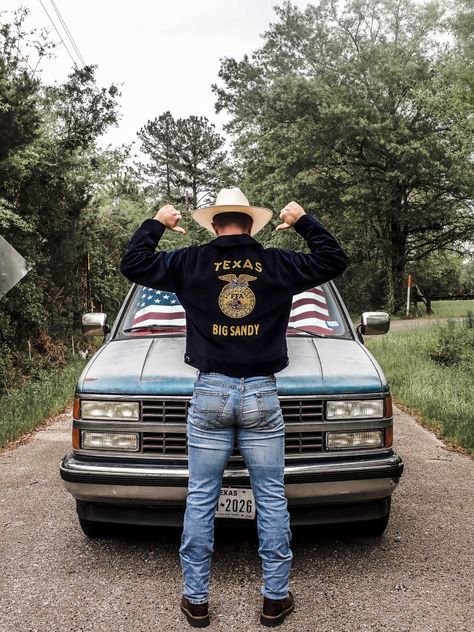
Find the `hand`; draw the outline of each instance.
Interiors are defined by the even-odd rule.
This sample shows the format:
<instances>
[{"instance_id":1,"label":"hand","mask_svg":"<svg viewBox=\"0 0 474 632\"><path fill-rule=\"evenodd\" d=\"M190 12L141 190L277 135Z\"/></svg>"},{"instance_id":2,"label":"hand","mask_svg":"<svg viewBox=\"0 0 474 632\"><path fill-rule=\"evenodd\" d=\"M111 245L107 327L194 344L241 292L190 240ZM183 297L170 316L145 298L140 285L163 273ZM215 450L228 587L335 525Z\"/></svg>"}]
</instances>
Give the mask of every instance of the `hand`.
<instances>
[{"instance_id":1,"label":"hand","mask_svg":"<svg viewBox=\"0 0 474 632\"><path fill-rule=\"evenodd\" d=\"M154 218L164 224L168 229L184 234L186 233L185 229L177 225L182 217L180 211L176 209L171 205L167 204L158 210Z\"/></svg>"},{"instance_id":2,"label":"hand","mask_svg":"<svg viewBox=\"0 0 474 632\"><path fill-rule=\"evenodd\" d=\"M292 201L284 207L280 214L280 217L284 222L277 226L275 230L284 230L288 229L302 216L306 214L304 210L298 203Z\"/></svg>"}]
</instances>

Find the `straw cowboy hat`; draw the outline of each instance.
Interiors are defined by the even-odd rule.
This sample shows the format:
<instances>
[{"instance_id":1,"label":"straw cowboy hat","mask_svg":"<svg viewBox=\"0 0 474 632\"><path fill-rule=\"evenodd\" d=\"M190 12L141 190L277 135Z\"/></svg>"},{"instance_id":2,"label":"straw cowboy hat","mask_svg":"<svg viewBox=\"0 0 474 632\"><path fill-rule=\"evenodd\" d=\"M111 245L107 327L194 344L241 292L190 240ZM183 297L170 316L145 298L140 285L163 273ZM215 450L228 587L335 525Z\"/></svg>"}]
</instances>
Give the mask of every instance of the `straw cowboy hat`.
<instances>
[{"instance_id":1,"label":"straw cowboy hat","mask_svg":"<svg viewBox=\"0 0 474 632\"><path fill-rule=\"evenodd\" d=\"M224 188L218 193L215 205L210 207L205 207L194 210L192 214L194 220L215 235L212 225L213 217L218 214L228 212L240 212L249 215L253 220L251 235L255 235L259 231L269 222L272 216L272 211L266 208L260 207L255 207L250 205L247 198L239 188L235 187L231 188Z\"/></svg>"}]
</instances>

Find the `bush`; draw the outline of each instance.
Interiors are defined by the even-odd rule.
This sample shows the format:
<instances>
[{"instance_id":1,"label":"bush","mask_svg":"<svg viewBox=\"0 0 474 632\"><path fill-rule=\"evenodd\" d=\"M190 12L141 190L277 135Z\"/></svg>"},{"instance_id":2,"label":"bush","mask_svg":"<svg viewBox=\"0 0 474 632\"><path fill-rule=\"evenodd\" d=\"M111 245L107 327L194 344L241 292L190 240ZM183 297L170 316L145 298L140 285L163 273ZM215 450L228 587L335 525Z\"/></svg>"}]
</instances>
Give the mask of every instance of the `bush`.
<instances>
[{"instance_id":1,"label":"bush","mask_svg":"<svg viewBox=\"0 0 474 632\"><path fill-rule=\"evenodd\" d=\"M69 363L65 367L38 371L37 375L18 389L1 398L0 405L0 448L23 434L32 430L47 418L63 411L70 403L73 397L75 384L86 361L76 356L69 359Z\"/></svg>"},{"instance_id":2,"label":"bush","mask_svg":"<svg viewBox=\"0 0 474 632\"><path fill-rule=\"evenodd\" d=\"M419 413L426 422L451 442L460 445L474 453L474 391L473 387L474 373L474 319L471 315L464 324L452 322L442 326L429 326L395 331L384 337L368 339L367 346L377 359L385 372L396 401Z\"/></svg>"},{"instance_id":3,"label":"bush","mask_svg":"<svg viewBox=\"0 0 474 632\"><path fill-rule=\"evenodd\" d=\"M430 358L439 364L446 366L454 366L467 365L467 369L472 362L474 351L474 316L472 312L469 312L466 321L462 322L449 321L447 324L437 329L437 339L435 344L429 352Z\"/></svg>"}]
</instances>

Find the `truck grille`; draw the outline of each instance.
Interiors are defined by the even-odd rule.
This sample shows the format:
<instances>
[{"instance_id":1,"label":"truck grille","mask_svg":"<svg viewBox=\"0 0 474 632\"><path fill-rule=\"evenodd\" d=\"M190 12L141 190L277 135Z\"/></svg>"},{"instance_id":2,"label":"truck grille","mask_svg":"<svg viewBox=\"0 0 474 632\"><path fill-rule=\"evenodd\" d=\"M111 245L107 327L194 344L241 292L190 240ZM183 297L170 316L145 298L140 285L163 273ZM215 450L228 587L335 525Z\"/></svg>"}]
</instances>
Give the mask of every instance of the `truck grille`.
<instances>
[{"instance_id":1,"label":"truck grille","mask_svg":"<svg viewBox=\"0 0 474 632\"><path fill-rule=\"evenodd\" d=\"M189 402L188 400L164 400L144 400L142 403L142 421L146 422L177 423L185 423L186 419Z\"/></svg>"},{"instance_id":2,"label":"truck grille","mask_svg":"<svg viewBox=\"0 0 474 632\"><path fill-rule=\"evenodd\" d=\"M323 401L314 399L281 399L280 403L284 419L286 424L319 421L323 420Z\"/></svg>"},{"instance_id":3,"label":"truck grille","mask_svg":"<svg viewBox=\"0 0 474 632\"><path fill-rule=\"evenodd\" d=\"M165 456L170 455L180 455L182 456L187 454L187 438L185 433L172 433L164 432L162 433L143 433L142 440L142 452L145 453L161 455Z\"/></svg>"},{"instance_id":4,"label":"truck grille","mask_svg":"<svg viewBox=\"0 0 474 632\"><path fill-rule=\"evenodd\" d=\"M187 455L187 442L185 433L170 433L172 432L153 433L145 432L142 436L142 452L150 455L171 456L180 456L182 457ZM320 453L323 449L323 432L285 432L285 455L308 455ZM240 458L240 454L236 446L232 456Z\"/></svg>"},{"instance_id":5,"label":"truck grille","mask_svg":"<svg viewBox=\"0 0 474 632\"><path fill-rule=\"evenodd\" d=\"M165 399L161 400L144 400L142 403L142 421L146 422L177 423L185 423L189 401L187 400L180 400ZM286 424L319 421L323 420L323 401L315 399L281 399L280 402L284 419Z\"/></svg>"}]
</instances>

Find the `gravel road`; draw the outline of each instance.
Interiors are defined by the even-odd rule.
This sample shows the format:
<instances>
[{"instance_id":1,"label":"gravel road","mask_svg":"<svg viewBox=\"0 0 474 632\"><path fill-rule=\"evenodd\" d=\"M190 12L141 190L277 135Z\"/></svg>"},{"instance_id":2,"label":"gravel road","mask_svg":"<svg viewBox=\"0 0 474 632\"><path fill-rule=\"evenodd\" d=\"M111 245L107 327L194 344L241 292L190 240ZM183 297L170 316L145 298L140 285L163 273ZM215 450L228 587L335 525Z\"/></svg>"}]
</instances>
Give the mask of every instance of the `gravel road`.
<instances>
[{"instance_id":1,"label":"gravel road","mask_svg":"<svg viewBox=\"0 0 474 632\"><path fill-rule=\"evenodd\" d=\"M405 460L405 473L394 497L392 519L382 539L364 539L332 530L295 529L293 533L294 566L291 585L296 597L296 609L280 629L295 632L352 632L361 631L394 632L465 632L473 630L474 530L473 459L447 450L433 434L420 427L413 418L397 410L396 447ZM70 419L66 416L35 434L28 443L0 454L0 632L170 632L190 630L177 606L181 588L178 554L179 534L178 530L132 530L112 539L92 541L83 536L76 519L74 501L64 490L57 471L60 459L68 449ZM210 630L245 632L265 629L258 624L260 571L254 532L224 530L218 533L213 569Z\"/></svg>"}]
</instances>

